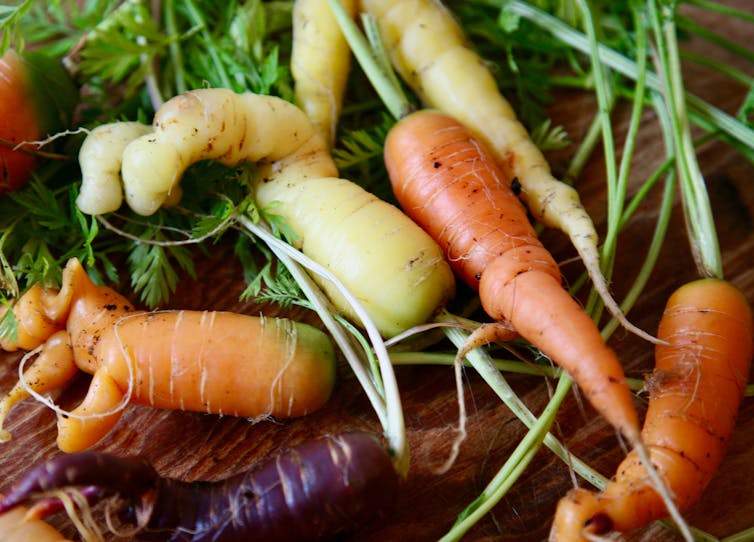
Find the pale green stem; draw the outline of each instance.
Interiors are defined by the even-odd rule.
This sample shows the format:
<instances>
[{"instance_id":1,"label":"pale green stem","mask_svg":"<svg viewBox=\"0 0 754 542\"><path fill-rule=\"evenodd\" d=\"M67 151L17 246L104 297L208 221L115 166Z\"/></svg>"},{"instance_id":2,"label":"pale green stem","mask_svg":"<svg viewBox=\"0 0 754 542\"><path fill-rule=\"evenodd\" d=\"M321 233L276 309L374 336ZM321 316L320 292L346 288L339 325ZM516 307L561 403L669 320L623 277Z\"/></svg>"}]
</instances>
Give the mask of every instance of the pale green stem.
<instances>
[{"instance_id":1,"label":"pale green stem","mask_svg":"<svg viewBox=\"0 0 754 542\"><path fill-rule=\"evenodd\" d=\"M675 193L675 186L672 169L661 167L657 172L669 170L665 183L663 195L658 218L650 244L639 272L624 299L622 308L626 310L636 302L644 289L657 262L665 237L672 213ZM663 128L664 141L667 153L672 156L673 148L668 116L666 111L657 95L653 92L653 98L660 123ZM604 328L605 334L610 335L621 325L615 319L611 319ZM646 184L654 185L654 181Z\"/></svg>"},{"instance_id":2,"label":"pale green stem","mask_svg":"<svg viewBox=\"0 0 754 542\"><path fill-rule=\"evenodd\" d=\"M754 13L737 9L726 5L718 1L704 0L684 0L690 4L698 6L707 10L712 11L727 16L743 20L754 25Z\"/></svg>"},{"instance_id":3,"label":"pale green stem","mask_svg":"<svg viewBox=\"0 0 754 542\"><path fill-rule=\"evenodd\" d=\"M395 119L400 119L408 113L409 105L404 95L395 84L394 79L379 61L377 61L367 39L344 8L339 0L327 0L334 14L343 34L359 64L386 107Z\"/></svg>"},{"instance_id":4,"label":"pale green stem","mask_svg":"<svg viewBox=\"0 0 754 542\"><path fill-rule=\"evenodd\" d=\"M363 372L361 365L349 358L350 365L369 397L381 421L393 454L396 470L402 477L408 474L410 458L401 400L391 361L384 342L375 325L361 304L337 277L328 270L278 238L245 216L239 216L238 221L249 232L261 238L289 269L311 302L322 309L317 311L330 331L334 321L321 300L318 289L303 270L299 270L294 261L304 265L307 270L331 282L351 306L366 331L380 366L383 387L381 395L370 391L377 389ZM337 339L339 345L347 351L351 350L350 341Z\"/></svg>"},{"instance_id":5,"label":"pale green stem","mask_svg":"<svg viewBox=\"0 0 754 542\"><path fill-rule=\"evenodd\" d=\"M185 69L184 67L182 51L178 44L177 39L178 32L176 24L175 13L175 5L174 0L166 0L165 5L165 19L166 29L172 38L169 43L169 48L171 63L175 79L175 90L176 94L183 94L187 89L184 74Z\"/></svg>"},{"instance_id":6,"label":"pale green stem","mask_svg":"<svg viewBox=\"0 0 754 542\"><path fill-rule=\"evenodd\" d=\"M649 9L661 73L661 89L669 106L676 160L676 165L682 190L683 199L692 250L701 275L722 278L723 274L721 256L713 216L705 182L698 163L688 122L680 61L678 54L674 14L670 6L658 7L655 0L648 0Z\"/></svg>"},{"instance_id":7,"label":"pale green stem","mask_svg":"<svg viewBox=\"0 0 754 542\"><path fill-rule=\"evenodd\" d=\"M631 115L622 154L617 183L616 196L621 203L620 212L608 217L609 223L605 237L602 257L612 262L615 256L618 235L622 226L622 215L624 211L624 204L628 188L630 170L644 109L645 91L646 55L647 45L646 32L639 30L640 22L636 21L636 41L639 75L634 92Z\"/></svg>"},{"instance_id":8,"label":"pale green stem","mask_svg":"<svg viewBox=\"0 0 754 542\"><path fill-rule=\"evenodd\" d=\"M588 40L583 34L557 18L538 8L522 0L505 0L505 8L539 26L547 31L567 45L584 53L589 53L589 45ZM734 139L750 147L754 147L754 130L728 114L692 94L686 93L687 105L697 113L700 117L730 136ZM615 71L635 80L639 75L637 63L604 45L600 43L598 50L600 60ZM647 72L646 77L647 88L654 90L661 90L661 82L655 73ZM500 6L501 2L496 0L491 4Z\"/></svg>"},{"instance_id":9,"label":"pale green stem","mask_svg":"<svg viewBox=\"0 0 754 542\"><path fill-rule=\"evenodd\" d=\"M467 354L468 361L503 402L528 428L533 427L537 420L535 416L512 389L505 378L495 366L486 350L478 347ZM558 457L573 467L574 471L596 487L604 487L605 478L584 462L570 453L560 441L549 432L545 437L543 443ZM463 345L467 333L457 328L450 327L444 329L449 339L459 348ZM455 322L455 316L443 310L436 320L442 322Z\"/></svg>"},{"instance_id":10,"label":"pale green stem","mask_svg":"<svg viewBox=\"0 0 754 542\"><path fill-rule=\"evenodd\" d=\"M601 129L601 125L599 116L595 116L581 141L571 159L565 174L566 179L574 179L578 178L591 157L595 147L600 138Z\"/></svg>"},{"instance_id":11,"label":"pale green stem","mask_svg":"<svg viewBox=\"0 0 754 542\"><path fill-rule=\"evenodd\" d=\"M563 373L559 379L555 392L540 416L517 446L508 459L476 500L468 507L446 535L441 538L441 542L457 541L483 516L488 513L518 479L535 456L556 417L559 407L571 388L569 378Z\"/></svg>"}]
</instances>

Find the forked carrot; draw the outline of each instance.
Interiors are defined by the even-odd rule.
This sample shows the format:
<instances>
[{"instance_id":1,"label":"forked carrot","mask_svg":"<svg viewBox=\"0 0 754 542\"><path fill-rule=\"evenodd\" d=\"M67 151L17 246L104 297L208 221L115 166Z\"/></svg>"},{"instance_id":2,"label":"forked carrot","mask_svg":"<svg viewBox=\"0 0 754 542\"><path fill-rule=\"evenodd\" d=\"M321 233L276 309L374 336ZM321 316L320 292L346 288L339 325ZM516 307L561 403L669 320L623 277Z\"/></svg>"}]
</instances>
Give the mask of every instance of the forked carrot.
<instances>
[{"instance_id":1,"label":"forked carrot","mask_svg":"<svg viewBox=\"0 0 754 542\"><path fill-rule=\"evenodd\" d=\"M642 436L653 464L669 486L679 510L686 510L696 502L720 465L733 428L754 353L754 326L751 309L745 296L730 282L720 279L701 279L683 285L671 295L660 322L657 336L671 344L656 346L656 366L647 383L650 395ZM566 542L588 540L587 535L604 535L611 531L628 532L667 515L666 507L648 480L646 470L635 453L631 452L617 469L615 477L600 494L581 488L574 489L559 502L550 536L551 541Z\"/></svg>"},{"instance_id":2,"label":"forked carrot","mask_svg":"<svg viewBox=\"0 0 754 542\"><path fill-rule=\"evenodd\" d=\"M600 267L599 238L593 222L583 205L577 190L553 176L549 163L518 118L514 109L500 91L495 77L487 64L472 47L465 33L452 14L439 0L361 0L362 9L375 18L394 68L426 107L439 109L455 117L465 125L484 143L509 178L516 178L521 186L520 196L535 219L548 227L557 229L565 233L578 253L597 292L608 310L626 329L654 343L656 339L629 321L612 295Z\"/></svg>"},{"instance_id":3,"label":"forked carrot","mask_svg":"<svg viewBox=\"0 0 754 542\"><path fill-rule=\"evenodd\" d=\"M17 337L0 337L0 348L7 351L29 349L27 356L39 354L23 373L23 377L0 401L0 442L7 442L11 435L1 427L14 405L32 395L37 396L63 388L80 371L93 375L86 396L71 412L64 412L50 404L58 413L58 447L65 452L79 451L93 445L106 435L119 420L127 403L143 404L161 408L258 418L303 416L321 407L329 398L334 388L336 375L335 354L329 337L316 327L284 318L262 317L223 311L161 311L147 312L136 310L127 299L111 288L93 283L78 260L72 257L65 266L61 289L31 288L12 309L19 322Z\"/></svg>"},{"instance_id":4,"label":"forked carrot","mask_svg":"<svg viewBox=\"0 0 754 542\"><path fill-rule=\"evenodd\" d=\"M563 287L557 264L538 239L523 206L491 153L464 125L448 115L434 110L423 110L405 117L392 128L385 142L385 162L396 197L405 211L441 245L458 276L478 291L483 308L499 324L483 326L469 337L471 345L509 337L511 327L568 372L598 411L635 446L640 442L638 416L618 358L605 343L596 325Z\"/></svg>"}]
</instances>

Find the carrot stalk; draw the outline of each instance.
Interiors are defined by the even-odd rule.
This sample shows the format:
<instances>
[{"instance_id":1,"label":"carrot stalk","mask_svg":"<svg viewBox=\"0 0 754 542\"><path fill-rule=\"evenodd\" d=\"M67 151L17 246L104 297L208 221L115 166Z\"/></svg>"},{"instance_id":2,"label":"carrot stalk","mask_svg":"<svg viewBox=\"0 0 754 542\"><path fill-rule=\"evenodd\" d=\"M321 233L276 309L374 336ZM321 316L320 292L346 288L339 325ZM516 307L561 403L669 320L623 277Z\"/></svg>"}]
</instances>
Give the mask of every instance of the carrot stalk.
<instances>
[{"instance_id":1,"label":"carrot stalk","mask_svg":"<svg viewBox=\"0 0 754 542\"><path fill-rule=\"evenodd\" d=\"M505 9L511 14L520 16L549 32L566 46L588 54L591 47L586 36L563 21L530 3L522 0L510 0L505 3ZM690 93L685 93L689 115L702 126L714 126L737 141L749 147L754 147L754 130L731 115ZM660 92L662 86L660 80L656 73L649 71L644 74L640 74L636 62L600 42L598 49L599 60L619 73L635 80L640 75L646 75L647 88Z\"/></svg>"},{"instance_id":2,"label":"carrot stalk","mask_svg":"<svg viewBox=\"0 0 754 542\"><path fill-rule=\"evenodd\" d=\"M405 424L399 391L389 355L377 329L359 301L355 298L335 275L319 264L270 234L263 226L257 224L245 217L239 217L239 221L249 232L262 238L295 277L309 299L315 306L325 325L331 333L347 360L368 397L385 431L394 461L396 470L402 476L407 476L410 460L410 453L406 439ZM300 266L329 282L343 293L366 330L379 365L379 374L380 382L376 383L364 370L359 357L341 327L332 316L326 300L306 273Z\"/></svg>"},{"instance_id":3,"label":"carrot stalk","mask_svg":"<svg viewBox=\"0 0 754 542\"><path fill-rule=\"evenodd\" d=\"M706 186L694 151L686 109L686 100L681 73L674 20L674 13L661 16L655 0L649 1L650 19L655 38L658 61L661 68L661 79L662 91L671 113L670 117L673 127L676 164L683 192L684 205L691 248L701 276L722 277L723 273L718 241Z\"/></svg>"}]
</instances>

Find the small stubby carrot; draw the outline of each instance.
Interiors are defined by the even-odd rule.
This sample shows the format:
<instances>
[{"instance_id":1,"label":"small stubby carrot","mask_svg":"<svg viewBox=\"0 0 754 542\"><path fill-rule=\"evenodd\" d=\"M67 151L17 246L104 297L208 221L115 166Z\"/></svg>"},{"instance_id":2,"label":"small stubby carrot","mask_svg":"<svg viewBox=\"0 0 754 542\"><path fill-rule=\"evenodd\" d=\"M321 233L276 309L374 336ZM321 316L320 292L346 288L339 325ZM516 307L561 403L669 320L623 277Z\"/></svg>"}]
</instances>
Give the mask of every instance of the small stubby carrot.
<instances>
[{"instance_id":1,"label":"small stubby carrot","mask_svg":"<svg viewBox=\"0 0 754 542\"><path fill-rule=\"evenodd\" d=\"M189 482L162 476L142 457L123 457L92 451L58 456L28 471L0 502L0 520L10 507L31 503L38 516L45 517L61 509L58 494L77 491L87 507L112 496L118 497L109 508L111 516L123 522L136 540L175 542L310 542L331 540L386 517L395 504L401 482L386 448L377 436L363 430L323 435L286 449L255 467L222 480Z\"/></svg>"},{"instance_id":2,"label":"small stubby carrot","mask_svg":"<svg viewBox=\"0 0 754 542\"><path fill-rule=\"evenodd\" d=\"M655 369L647 380L649 399L642 435L652 461L661 477L666 480L679 510L684 511L698 501L719 468L732 433L754 354L754 326L750 304L741 291L730 282L715 277L693 281L681 286L669 298L658 328L658 337L670 344L655 346ZM618 467L614 477L600 493L577 487L559 501L550 536L552 542L586 541L613 531L629 532L668 515L666 508L648 480L646 469L632 451Z\"/></svg>"},{"instance_id":3,"label":"small stubby carrot","mask_svg":"<svg viewBox=\"0 0 754 542\"><path fill-rule=\"evenodd\" d=\"M183 174L190 165L201 160L214 160L227 166L254 163L253 194L260 208L272 208L296 235L292 243L306 255L336 276L361 303L381 333L389 337L428 321L455 294L455 279L437 244L400 210L349 180L340 178L328 147L305 113L297 106L278 97L247 93L238 94L226 89L215 88L190 91L170 99L157 111L153 120L153 131L130 142L123 150L121 172L125 202L138 214L151 215L163 206L175 201ZM351 304L331 281L315 276L317 281L338 310L358 323L359 319ZM88 208L90 214L100 214L106 209ZM111 190L109 183L102 183L101 190Z\"/></svg>"},{"instance_id":4,"label":"small stubby carrot","mask_svg":"<svg viewBox=\"0 0 754 542\"><path fill-rule=\"evenodd\" d=\"M42 394L63 387L79 370L91 374L92 378L87 394L75 409L58 417L58 447L67 452L88 448L105 436L119 420L126 403L150 405L159 408L248 417L254 419L300 417L324 406L334 389L336 372L334 349L328 335L313 326L288 319L257 316L218 311L137 311L127 299L111 288L94 284L76 258L66 263L61 289L32 290L34 304L21 298L13 310L19 322L18 342L6 337L0 345L5 350L40 347L38 356L24 372L24 377L0 402L0 426L14 405L31 395L29 390ZM34 329L34 322L42 322L43 334ZM2 440L8 440L10 435L3 431ZM26 317L27 312L36 313L33 318Z\"/></svg>"},{"instance_id":5,"label":"small stubby carrot","mask_svg":"<svg viewBox=\"0 0 754 542\"><path fill-rule=\"evenodd\" d=\"M350 69L351 59L350 49L326 0L295 0L292 17L293 33L290 67L294 82L295 102L308 116L327 144L332 148L342 107L343 97ZM352 16L355 14L357 1L353 0L342 1L343 8Z\"/></svg>"},{"instance_id":6,"label":"small stubby carrot","mask_svg":"<svg viewBox=\"0 0 754 542\"><path fill-rule=\"evenodd\" d=\"M583 205L577 190L554 176L547 160L517 117L515 110L503 95L488 65L473 48L463 30L447 7L440 0L361 0L362 9L375 18L395 69L426 106L444 111L465 124L486 145L510 180L514 178L520 183L520 196L535 219L548 227L560 230L566 234L577 251L596 289L608 310L627 329L654 343L654 338L628 320L615 300L600 267L599 238L592 219Z\"/></svg>"},{"instance_id":7,"label":"small stubby carrot","mask_svg":"<svg viewBox=\"0 0 754 542\"><path fill-rule=\"evenodd\" d=\"M4 542L72 542L64 536L44 520L27 516L28 511L26 507L19 505L6 512L0 514L0 539ZM3 497L0 494L0 501Z\"/></svg>"},{"instance_id":8,"label":"small stubby carrot","mask_svg":"<svg viewBox=\"0 0 754 542\"><path fill-rule=\"evenodd\" d=\"M634 445L639 442L639 420L622 367L615 353L604 341L595 323L563 287L558 267L552 256L542 245L529 221L524 207L511 188L511 183L483 143L466 127L447 113L426 109L408 115L395 124L385 140L384 157L394 193L402 208L440 244L457 275L478 292L482 306L488 315L501 324L483 326L468 339L480 344L508 336L511 328L538 348L571 376L597 410Z\"/></svg>"},{"instance_id":9,"label":"small stubby carrot","mask_svg":"<svg viewBox=\"0 0 754 542\"><path fill-rule=\"evenodd\" d=\"M18 189L30 180L32 171L40 164L40 159L31 143L39 141L69 126L78 96L78 91L64 69L57 61L38 52L26 51L19 53L13 49L8 49L0 59L0 140L0 195Z\"/></svg>"}]
</instances>

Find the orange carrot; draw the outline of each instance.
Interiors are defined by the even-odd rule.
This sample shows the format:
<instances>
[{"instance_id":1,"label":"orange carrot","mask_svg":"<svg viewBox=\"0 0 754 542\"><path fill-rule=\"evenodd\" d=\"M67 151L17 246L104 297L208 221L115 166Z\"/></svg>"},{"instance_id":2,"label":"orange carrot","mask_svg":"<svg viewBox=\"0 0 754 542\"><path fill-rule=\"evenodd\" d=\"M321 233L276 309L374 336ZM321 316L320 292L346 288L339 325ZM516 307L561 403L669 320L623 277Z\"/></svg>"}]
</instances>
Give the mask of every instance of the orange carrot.
<instances>
[{"instance_id":1,"label":"orange carrot","mask_svg":"<svg viewBox=\"0 0 754 542\"><path fill-rule=\"evenodd\" d=\"M512 179L507 179L491 154L468 129L450 116L435 110L423 110L405 117L393 127L385 142L385 163L397 198L406 213L424 228L443 248L455 272L470 286L478 289L483 307L490 317L501 323L497 326L483 326L469 338L479 344L507 336L511 327L569 373L598 411L634 445L639 442L639 421L621 366L614 352L605 344L596 325L562 286L557 264L538 239L524 208L511 187Z\"/></svg>"},{"instance_id":2,"label":"orange carrot","mask_svg":"<svg viewBox=\"0 0 754 542\"><path fill-rule=\"evenodd\" d=\"M49 524L43 520L32 517L27 517L28 511L24 506L18 506L11 510L0 515L0 539L4 542L71 542Z\"/></svg>"},{"instance_id":3,"label":"orange carrot","mask_svg":"<svg viewBox=\"0 0 754 542\"><path fill-rule=\"evenodd\" d=\"M656 346L656 366L647 383L650 395L642 436L655 468L667 482L678 510L685 510L696 502L720 465L733 428L754 353L754 326L749 302L733 284L720 279L701 279L682 286L669 299L659 325L658 337L671 344ZM632 451L617 469L615 477L600 494L581 488L573 489L558 505L550 537L551 541L566 542L587 540L587 535L602 535L611 531L628 532L667 515L666 507L647 479L647 471Z\"/></svg>"},{"instance_id":4,"label":"orange carrot","mask_svg":"<svg viewBox=\"0 0 754 542\"><path fill-rule=\"evenodd\" d=\"M48 338L27 325L18 335L26 349L40 347L39 355L24 373L24 383L20 382L0 401L0 425L13 406L30 395L29 389L39 394L63 387L78 370L94 375L87 394L79 407L58 417L58 446L65 451L76 451L93 445L116 424L127 402L158 407L256 418L302 416L319 408L327 401L335 385L335 353L328 336L315 327L283 318L266 318L228 312L192 311L136 312L128 300L110 288L93 284L77 259L71 259L65 267L61 290L31 290L35 303L30 303L22 297L13 309L20 321L40 324L41 328L52 333ZM19 344L6 338L0 345L3 349L14 350ZM9 439L7 432L1 432L0 441ZM28 318L26 312L34 313L36 318Z\"/></svg>"},{"instance_id":5,"label":"orange carrot","mask_svg":"<svg viewBox=\"0 0 754 542\"><path fill-rule=\"evenodd\" d=\"M78 91L59 62L39 52L26 51L19 53L9 48L0 58L0 155L0 196L21 187L29 181L32 172L40 162L36 149L31 143L45 138L65 128L69 124L78 95Z\"/></svg>"}]
</instances>

